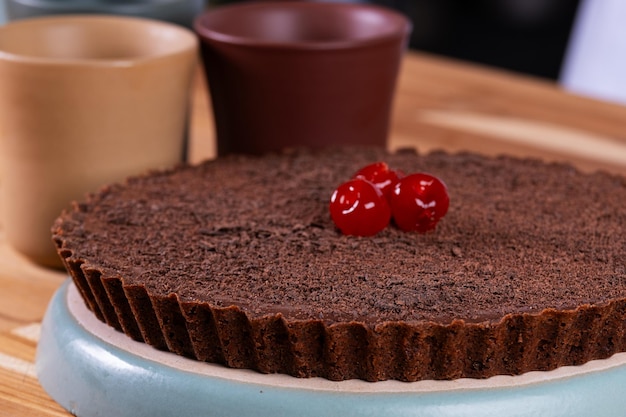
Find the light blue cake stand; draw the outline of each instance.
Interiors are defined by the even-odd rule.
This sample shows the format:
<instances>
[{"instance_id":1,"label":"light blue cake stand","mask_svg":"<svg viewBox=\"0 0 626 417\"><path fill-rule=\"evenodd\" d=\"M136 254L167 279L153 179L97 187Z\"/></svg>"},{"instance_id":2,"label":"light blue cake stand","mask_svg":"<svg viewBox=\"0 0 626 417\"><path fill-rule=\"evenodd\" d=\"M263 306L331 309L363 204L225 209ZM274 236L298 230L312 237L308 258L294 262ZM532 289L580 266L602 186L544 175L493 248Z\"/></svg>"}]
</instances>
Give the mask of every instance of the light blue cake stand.
<instances>
[{"instance_id":1,"label":"light blue cake stand","mask_svg":"<svg viewBox=\"0 0 626 417\"><path fill-rule=\"evenodd\" d=\"M594 361L579 367L565 367L549 372L532 372L519 376L500 376L484 380L426 381L411 383L388 381L373 383L358 381L333 382L318 378L300 379L282 375L263 375L252 371L228 369L220 366L198 362L156 350L142 343L135 342L99 321L87 310L74 285L68 281L57 291L46 312L37 353L36 368L40 382L51 397L73 414L82 417L108 416L127 417L159 416L246 417L366 416L475 417L531 416L536 417L623 417L626 413L626 355L620 354L606 360Z\"/></svg>"}]
</instances>

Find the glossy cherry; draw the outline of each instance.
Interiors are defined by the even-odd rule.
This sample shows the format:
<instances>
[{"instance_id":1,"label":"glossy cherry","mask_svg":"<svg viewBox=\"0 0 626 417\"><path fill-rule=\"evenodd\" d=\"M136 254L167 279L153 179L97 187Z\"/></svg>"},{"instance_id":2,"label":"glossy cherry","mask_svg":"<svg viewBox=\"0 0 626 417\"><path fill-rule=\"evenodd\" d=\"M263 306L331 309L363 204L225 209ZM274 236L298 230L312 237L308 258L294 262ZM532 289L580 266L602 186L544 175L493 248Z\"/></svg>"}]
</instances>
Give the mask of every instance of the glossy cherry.
<instances>
[{"instance_id":1,"label":"glossy cherry","mask_svg":"<svg viewBox=\"0 0 626 417\"><path fill-rule=\"evenodd\" d=\"M360 169L352 178L361 178L371 182L380 189L387 199L389 199L393 188L400 178L403 176L401 172L390 169L387 163L383 162L375 162Z\"/></svg>"},{"instance_id":2,"label":"glossy cherry","mask_svg":"<svg viewBox=\"0 0 626 417\"><path fill-rule=\"evenodd\" d=\"M393 218L397 227L404 231L416 231L422 233L434 229L439 220L447 213L449 206L449 198L446 185L438 178L429 174L421 173L415 173L407 176L399 180L392 190L390 202Z\"/></svg>"},{"instance_id":3,"label":"glossy cherry","mask_svg":"<svg viewBox=\"0 0 626 417\"><path fill-rule=\"evenodd\" d=\"M391 217L391 211L388 202L379 189L371 182L359 178L350 180L340 185L332 194L329 207L332 220L343 234L359 236L372 236L383 230L389 224Z\"/></svg>"}]
</instances>

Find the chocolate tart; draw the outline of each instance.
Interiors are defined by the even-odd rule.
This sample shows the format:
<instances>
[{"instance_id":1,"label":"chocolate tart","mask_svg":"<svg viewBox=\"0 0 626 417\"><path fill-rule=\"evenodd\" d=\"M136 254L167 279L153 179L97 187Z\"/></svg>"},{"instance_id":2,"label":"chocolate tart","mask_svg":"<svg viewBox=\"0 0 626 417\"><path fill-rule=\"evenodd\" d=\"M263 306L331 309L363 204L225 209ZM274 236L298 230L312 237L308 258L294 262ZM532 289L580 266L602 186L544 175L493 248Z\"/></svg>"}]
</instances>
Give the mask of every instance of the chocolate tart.
<instances>
[{"instance_id":1,"label":"chocolate tart","mask_svg":"<svg viewBox=\"0 0 626 417\"><path fill-rule=\"evenodd\" d=\"M125 183L107 186L62 214L52 228L59 254L88 307L101 320L138 341L191 358L262 372L342 380L350 379L414 381L428 379L484 378L496 375L514 375L606 358L626 349L626 178L602 173L585 174L566 164L549 164L536 160L437 152L425 155L368 148L348 148L317 151L296 151L259 157L238 155L128 179ZM447 183L451 201L449 212L432 233L405 233L391 226L373 237L344 236L334 227L327 210L332 190L365 164L381 160L405 172L429 172Z\"/></svg>"}]
</instances>

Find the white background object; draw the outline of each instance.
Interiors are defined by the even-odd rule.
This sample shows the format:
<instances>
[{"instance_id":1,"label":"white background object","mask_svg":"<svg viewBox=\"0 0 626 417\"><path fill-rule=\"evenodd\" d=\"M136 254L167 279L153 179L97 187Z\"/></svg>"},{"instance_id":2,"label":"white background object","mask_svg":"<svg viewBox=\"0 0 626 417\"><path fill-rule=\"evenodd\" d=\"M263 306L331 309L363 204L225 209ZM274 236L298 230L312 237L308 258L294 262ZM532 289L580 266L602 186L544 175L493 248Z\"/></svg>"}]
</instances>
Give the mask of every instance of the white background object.
<instances>
[{"instance_id":1,"label":"white background object","mask_svg":"<svg viewBox=\"0 0 626 417\"><path fill-rule=\"evenodd\" d=\"M592 97L626 105L626 0L581 0L564 61L560 79L561 84L570 91Z\"/></svg>"}]
</instances>

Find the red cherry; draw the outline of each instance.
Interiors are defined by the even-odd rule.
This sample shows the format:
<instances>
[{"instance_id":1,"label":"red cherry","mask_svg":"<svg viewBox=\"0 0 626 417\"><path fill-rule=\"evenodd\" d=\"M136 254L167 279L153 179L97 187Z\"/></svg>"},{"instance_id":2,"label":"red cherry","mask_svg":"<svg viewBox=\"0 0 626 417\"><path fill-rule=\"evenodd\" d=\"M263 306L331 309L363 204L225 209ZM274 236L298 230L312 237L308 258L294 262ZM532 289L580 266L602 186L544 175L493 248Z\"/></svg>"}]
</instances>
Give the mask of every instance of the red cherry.
<instances>
[{"instance_id":1,"label":"red cherry","mask_svg":"<svg viewBox=\"0 0 626 417\"><path fill-rule=\"evenodd\" d=\"M434 229L439 220L447 213L449 206L449 198L446 185L438 178L428 174L416 173L402 178L395 186L391 194L390 204L395 224L403 231L416 231L422 233Z\"/></svg>"},{"instance_id":2,"label":"red cherry","mask_svg":"<svg viewBox=\"0 0 626 417\"><path fill-rule=\"evenodd\" d=\"M399 171L391 170L386 162L375 162L360 169L352 178L361 178L371 182L380 189L387 199L389 199L393 188L398 181L403 175Z\"/></svg>"},{"instance_id":3,"label":"red cherry","mask_svg":"<svg viewBox=\"0 0 626 417\"><path fill-rule=\"evenodd\" d=\"M346 235L365 236L372 236L384 229L389 224L391 217L391 211L388 202L379 189L371 182L361 179L354 179L341 184L332 194L329 207L332 220L339 229Z\"/></svg>"}]
</instances>

